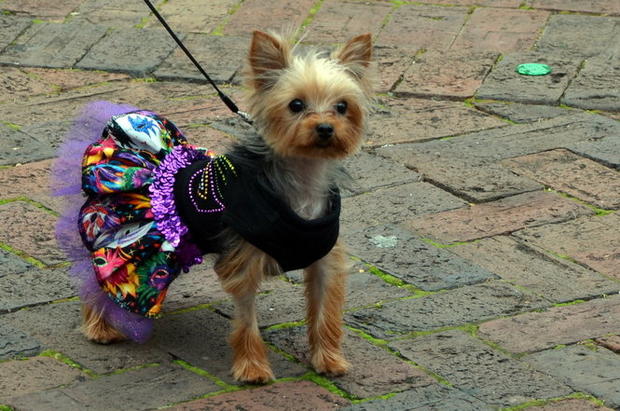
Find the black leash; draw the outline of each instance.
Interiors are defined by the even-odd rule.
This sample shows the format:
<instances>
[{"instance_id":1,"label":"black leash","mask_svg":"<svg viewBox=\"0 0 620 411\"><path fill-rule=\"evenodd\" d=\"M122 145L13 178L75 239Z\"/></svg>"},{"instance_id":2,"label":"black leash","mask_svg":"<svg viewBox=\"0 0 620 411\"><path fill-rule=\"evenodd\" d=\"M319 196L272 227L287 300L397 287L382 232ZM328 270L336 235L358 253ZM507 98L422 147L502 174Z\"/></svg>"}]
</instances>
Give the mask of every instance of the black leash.
<instances>
[{"instance_id":1,"label":"black leash","mask_svg":"<svg viewBox=\"0 0 620 411\"><path fill-rule=\"evenodd\" d=\"M227 95L223 93L185 46L173 31L164 19L156 9L150 2L149 0L143 0L160 22L182 50L195 66L202 74L217 92L223 103L234 113L240 116L243 120L249 124L253 123L248 113L241 111L237 106Z\"/></svg>"}]
</instances>

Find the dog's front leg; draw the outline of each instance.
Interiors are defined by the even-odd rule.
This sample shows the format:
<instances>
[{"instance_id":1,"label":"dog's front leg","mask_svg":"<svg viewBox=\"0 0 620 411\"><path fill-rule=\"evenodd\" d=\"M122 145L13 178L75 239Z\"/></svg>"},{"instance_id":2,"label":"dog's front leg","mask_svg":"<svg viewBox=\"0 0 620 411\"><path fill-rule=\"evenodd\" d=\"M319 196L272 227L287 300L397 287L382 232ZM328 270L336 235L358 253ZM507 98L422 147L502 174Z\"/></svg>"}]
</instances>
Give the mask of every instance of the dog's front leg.
<instances>
[{"instance_id":1,"label":"dog's front leg","mask_svg":"<svg viewBox=\"0 0 620 411\"><path fill-rule=\"evenodd\" d=\"M261 337L258 326L255 301L255 296L261 281L265 267L265 257L257 254L262 253L247 243L233 253L222 258L216 265L215 269L222 282L223 289L232 295L235 303L235 314L233 322L233 329L229 340L233 350L233 359L232 374L236 380L245 382L264 383L274 379L267 355L267 350Z\"/></svg>"},{"instance_id":2,"label":"dog's front leg","mask_svg":"<svg viewBox=\"0 0 620 411\"><path fill-rule=\"evenodd\" d=\"M305 270L305 275L307 306L308 333L311 352L311 363L317 372L333 375L340 375L346 372L349 365L342 353L341 344L343 335L342 318L345 293L345 284L348 264L347 257L342 244L338 242L328 255L316 262Z\"/></svg>"}]
</instances>

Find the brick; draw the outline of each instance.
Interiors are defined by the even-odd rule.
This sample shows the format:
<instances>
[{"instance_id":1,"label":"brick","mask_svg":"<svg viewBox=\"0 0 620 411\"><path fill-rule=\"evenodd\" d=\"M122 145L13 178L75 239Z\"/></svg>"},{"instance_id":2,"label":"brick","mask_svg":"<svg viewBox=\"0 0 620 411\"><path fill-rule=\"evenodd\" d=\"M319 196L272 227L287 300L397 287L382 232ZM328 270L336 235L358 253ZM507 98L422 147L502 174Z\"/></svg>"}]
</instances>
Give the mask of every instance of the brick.
<instances>
[{"instance_id":1,"label":"brick","mask_svg":"<svg viewBox=\"0 0 620 411\"><path fill-rule=\"evenodd\" d=\"M470 395L462 391L440 384L435 384L424 387L417 387L397 394L387 399L379 399L358 403L340 410L343 411L397 411L448 410L471 411L477 411L481 410L488 411L493 409L489 405Z\"/></svg>"},{"instance_id":2,"label":"brick","mask_svg":"<svg viewBox=\"0 0 620 411\"><path fill-rule=\"evenodd\" d=\"M343 234L348 234L370 226L386 224L399 224L414 216L419 216L458 208L467 205L464 201L426 182L416 182L381 189L344 199L341 214L341 230Z\"/></svg>"},{"instance_id":3,"label":"brick","mask_svg":"<svg viewBox=\"0 0 620 411\"><path fill-rule=\"evenodd\" d=\"M578 154L592 159L614 169L620 169L620 139L615 138L612 134L607 137L594 140L576 142L565 147Z\"/></svg>"},{"instance_id":4,"label":"brick","mask_svg":"<svg viewBox=\"0 0 620 411\"><path fill-rule=\"evenodd\" d=\"M260 411L264 411L276 409L293 409L303 411L322 411L338 409L350 402L308 381L295 381L278 383L264 387L224 394L204 399L192 401L175 406L170 410L179 411L204 410L210 409L225 411L232 411L250 409Z\"/></svg>"},{"instance_id":5,"label":"brick","mask_svg":"<svg viewBox=\"0 0 620 411\"><path fill-rule=\"evenodd\" d=\"M515 234L515 235L533 245L574 259L578 262L604 274L620 279L620 273L618 269L620 261L620 240L617 228L620 221L620 217L616 213L603 216L587 217L548 226L528 228Z\"/></svg>"},{"instance_id":6,"label":"brick","mask_svg":"<svg viewBox=\"0 0 620 411\"><path fill-rule=\"evenodd\" d=\"M548 311L528 313L509 318L495 320L482 324L479 329L479 335L498 344L504 349L514 353L519 353L539 351L561 344L570 344L590 338L600 337L618 331L618 323L617 319L620 312L620 296L594 300L583 303L549 308Z\"/></svg>"},{"instance_id":7,"label":"brick","mask_svg":"<svg viewBox=\"0 0 620 411\"><path fill-rule=\"evenodd\" d=\"M563 104L585 109L593 109L615 111L620 111L620 90L613 85L620 83L620 53L613 55L602 55L591 57L584 62L584 66L580 71L576 78L572 81L561 100ZM620 33L617 38L620 39Z\"/></svg>"},{"instance_id":8,"label":"brick","mask_svg":"<svg viewBox=\"0 0 620 411\"><path fill-rule=\"evenodd\" d=\"M343 351L351 367L345 376L330 378L338 387L355 396L361 398L383 395L390 392L396 392L410 389L416 387L431 385L434 381L421 370L408 364L351 332L347 332L343 344ZM266 337L279 348L291 354L309 367L309 348L306 335L307 327L295 327L270 331Z\"/></svg>"},{"instance_id":9,"label":"brick","mask_svg":"<svg viewBox=\"0 0 620 411\"><path fill-rule=\"evenodd\" d=\"M19 409L32 409L42 405L46 409L75 409L70 407L79 406L83 408L106 409L124 409L133 403L139 398L139 407L143 409L150 409L177 402L189 400L222 389L218 385L206 378L173 364L144 368L106 376L102 376L97 379L74 383L66 387L15 397L8 400L8 404Z\"/></svg>"},{"instance_id":10,"label":"brick","mask_svg":"<svg viewBox=\"0 0 620 411\"><path fill-rule=\"evenodd\" d=\"M415 232L420 234L429 236L445 244L461 241L467 241L509 233L528 227L537 226L565 221L579 216L590 215L594 213L591 209L552 193L538 191L522 194L489 203L473 205L469 207L411 219L407 222L407 226Z\"/></svg>"},{"instance_id":11,"label":"brick","mask_svg":"<svg viewBox=\"0 0 620 411\"><path fill-rule=\"evenodd\" d=\"M488 271L465 260L443 249L439 249L422 241L411 233L396 226L379 226L367 228L346 238L350 246L351 252L363 260L392 275L425 291L435 291L479 283L497 277Z\"/></svg>"},{"instance_id":12,"label":"brick","mask_svg":"<svg viewBox=\"0 0 620 411\"><path fill-rule=\"evenodd\" d=\"M5 103L12 103L34 95L41 94L50 93L55 90L51 85L41 81L41 80L28 75L21 70L14 68L4 67L0 74L0 100L0 104Z\"/></svg>"},{"instance_id":13,"label":"brick","mask_svg":"<svg viewBox=\"0 0 620 411\"><path fill-rule=\"evenodd\" d=\"M144 24L145 19L149 18L150 13L146 5L141 2L128 2L124 0L81 0L81 4L73 18L77 20L87 21L91 24L101 24L109 27L122 28L128 28ZM162 0L150 0L151 4L157 7L164 1ZM150 19L155 19L151 15Z\"/></svg>"},{"instance_id":14,"label":"brick","mask_svg":"<svg viewBox=\"0 0 620 411\"><path fill-rule=\"evenodd\" d=\"M0 361L2 361L14 358L21 358L25 356L31 356L36 355L42 351L41 343L34 338L28 335L22 331L11 326L6 315L0 318Z\"/></svg>"},{"instance_id":15,"label":"brick","mask_svg":"<svg viewBox=\"0 0 620 411\"><path fill-rule=\"evenodd\" d=\"M232 329L229 320L206 309L202 309L167 316L157 322L157 330L152 341L153 345L169 353L174 356L204 370L228 383L235 384L230 371L232 364L232 350L228 343L228 335ZM268 350L269 360L276 378L291 377L298 377L306 373L306 368L286 360L280 355Z\"/></svg>"},{"instance_id":16,"label":"brick","mask_svg":"<svg viewBox=\"0 0 620 411\"><path fill-rule=\"evenodd\" d=\"M19 274L30 270L34 268L33 266L17 256L2 249L0 249L0 281L2 281L2 277L9 275Z\"/></svg>"},{"instance_id":17,"label":"brick","mask_svg":"<svg viewBox=\"0 0 620 411\"><path fill-rule=\"evenodd\" d=\"M539 35L539 31L543 28L550 14L549 12L526 10L510 10L495 8L476 8L462 31L454 42L451 47L455 49L472 48L477 50L492 51L504 53L529 50L533 46Z\"/></svg>"},{"instance_id":18,"label":"brick","mask_svg":"<svg viewBox=\"0 0 620 411\"><path fill-rule=\"evenodd\" d=\"M445 50L449 49L452 43L460 31L466 19L468 9L461 7L446 7L404 4L395 9L388 22L381 32L377 44L397 47L407 50L416 50L420 48Z\"/></svg>"},{"instance_id":19,"label":"brick","mask_svg":"<svg viewBox=\"0 0 620 411\"><path fill-rule=\"evenodd\" d=\"M378 72L382 74L376 80L375 91L378 93L384 93L391 92L400 81L404 73L413 63L415 53L405 51L392 47L386 47L376 46L373 50L373 59L376 63Z\"/></svg>"},{"instance_id":20,"label":"brick","mask_svg":"<svg viewBox=\"0 0 620 411\"><path fill-rule=\"evenodd\" d=\"M81 87L108 82L114 82L129 79L128 75L120 73L111 73L95 71L85 71L74 69L57 69L35 68L23 68L22 70L32 76L54 86L60 92Z\"/></svg>"},{"instance_id":21,"label":"brick","mask_svg":"<svg viewBox=\"0 0 620 411\"><path fill-rule=\"evenodd\" d=\"M18 36L32 24L30 19L5 15L0 15L0 52L7 46L13 42Z\"/></svg>"},{"instance_id":22,"label":"brick","mask_svg":"<svg viewBox=\"0 0 620 411\"><path fill-rule=\"evenodd\" d=\"M50 357L36 357L25 360L17 360L0 363L0 401L5 401L7 398L19 396L57 387L62 385L69 384L79 379L84 380L85 376L82 372Z\"/></svg>"},{"instance_id":23,"label":"brick","mask_svg":"<svg viewBox=\"0 0 620 411\"><path fill-rule=\"evenodd\" d=\"M514 8L518 7L522 4L522 0L421 0L417 3L424 3L437 4L448 5L471 6L477 5L480 6L501 7Z\"/></svg>"},{"instance_id":24,"label":"brick","mask_svg":"<svg viewBox=\"0 0 620 411\"><path fill-rule=\"evenodd\" d=\"M364 142L365 146L375 147L385 145L428 140L437 138L457 135L470 132L499 127L507 126L507 123L485 113L466 107L462 103L443 101L435 101L417 98L407 98L389 99L382 100L383 105L380 110L369 117L369 128L368 139Z\"/></svg>"},{"instance_id":25,"label":"brick","mask_svg":"<svg viewBox=\"0 0 620 411\"><path fill-rule=\"evenodd\" d=\"M53 151L49 146L29 135L20 131L18 126L13 125L9 126L0 123L0 137L3 141L3 145L0 149L0 165L13 165L30 161L35 161L41 159L48 158L53 156Z\"/></svg>"},{"instance_id":26,"label":"brick","mask_svg":"<svg viewBox=\"0 0 620 411\"><path fill-rule=\"evenodd\" d=\"M620 335L614 335L607 337L603 337L595 339L595 342L599 345L608 349L616 353L620 353Z\"/></svg>"},{"instance_id":27,"label":"brick","mask_svg":"<svg viewBox=\"0 0 620 411\"><path fill-rule=\"evenodd\" d=\"M76 68L127 72L139 76L144 76L155 70L177 45L165 31L150 29L135 29L131 28L117 30L109 33L100 41L87 51L85 56L76 64ZM183 39L183 35L178 36Z\"/></svg>"},{"instance_id":28,"label":"brick","mask_svg":"<svg viewBox=\"0 0 620 411\"><path fill-rule=\"evenodd\" d=\"M518 176L495 162L500 160L562 147L572 147L577 143L581 144L589 140L593 144L598 140L617 133L620 128L618 123L600 116L594 116L581 114L561 117L539 122L492 129L468 134L454 138L444 139L414 144L381 147L376 153L400 162L422 174L425 180L445 188L472 202L488 201L507 196L540 189L541 185L527 178ZM599 151L603 151L614 146L613 140L607 145L603 145ZM609 153L611 159L617 155Z\"/></svg>"},{"instance_id":29,"label":"brick","mask_svg":"<svg viewBox=\"0 0 620 411\"><path fill-rule=\"evenodd\" d=\"M412 182L416 182L420 180L419 174L395 162L364 151L362 151L344 160L344 167L353 179L352 188L352 193L359 194L381 188L394 186Z\"/></svg>"},{"instance_id":30,"label":"brick","mask_svg":"<svg viewBox=\"0 0 620 411\"><path fill-rule=\"evenodd\" d=\"M576 75L581 60L571 56L563 57L541 52L526 52L506 55L493 69L477 92L475 97L483 99L505 100L515 102L554 105L557 105L572 78ZM517 74L516 67L522 63L541 63L548 64L552 69L551 74L543 76L528 76Z\"/></svg>"},{"instance_id":31,"label":"brick","mask_svg":"<svg viewBox=\"0 0 620 411\"><path fill-rule=\"evenodd\" d=\"M167 362L171 357L166 353L157 349L155 345L150 342L142 345L131 342L125 342L108 345L95 344L87 340L80 331L81 316L80 311L81 304L77 302L65 302L40 306L1 316L9 325L24 335L24 341L38 341L40 346L39 350L50 350L62 353L84 367L93 371L98 374L108 373L119 370L155 363Z\"/></svg>"},{"instance_id":32,"label":"brick","mask_svg":"<svg viewBox=\"0 0 620 411\"><path fill-rule=\"evenodd\" d=\"M504 280L529 290L555 303L559 303L614 294L620 291L620 284L583 267L573 263L539 252L516 241L512 237L498 236L449 248L450 251L500 276Z\"/></svg>"},{"instance_id":33,"label":"brick","mask_svg":"<svg viewBox=\"0 0 620 411\"><path fill-rule=\"evenodd\" d=\"M538 297L519 290L501 282L490 281L486 283L463 287L418 298L385 303L377 308L368 308L350 312L345 315L347 323L379 338L395 338L412 332L432 330L443 327L452 327L475 322L480 322L496 317L510 315L549 305Z\"/></svg>"},{"instance_id":34,"label":"brick","mask_svg":"<svg viewBox=\"0 0 620 411\"><path fill-rule=\"evenodd\" d=\"M35 269L24 273L8 275L0 278L0 313L14 311L21 308L39 304L52 302L52 301L75 296L73 288L66 274L65 270L43 270Z\"/></svg>"},{"instance_id":35,"label":"brick","mask_svg":"<svg viewBox=\"0 0 620 411\"><path fill-rule=\"evenodd\" d=\"M472 97L480 86L498 57L498 53L486 51L460 50L456 49L447 51L430 50L418 56L413 64L405 73L402 81L395 89L395 93L400 94L427 97L441 97L455 99L461 99Z\"/></svg>"},{"instance_id":36,"label":"brick","mask_svg":"<svg viewBox=\"0 0 620 411\"><path fill-rule=\"evenodd\" d=\"M64 24L46 23L34 24L0 54L0 63L18 65L59 68L68 68L73 66L97 41L103 37L106 31L105 27L74 21Z\"/></svg>"},{"instance_id":37,"label":"brick","mask_svg":"<svg viewBox=\"0 0 620 411\"><path fill-rule=\"evenodd\" d=\"M616 15L620 14L620 4L619 4L613 0L532 0L531 6L538 9L546 9L556 11L566 11L581 12L603 14Z\"/></svg>"},{"instance_id":38,"label":"brick","mask_svg":"<svg viewBox=\"0 0 620 411\"><path fill-rule=\"evenodd\" d=\"M616 19L612 17L593 16L570 14L558 14L551 17L545 29L541 38L537 43L538 50L547 53L569 53L574 56L591 57L608 51L611 45L617 44L617 37L619 33ZM589 2L578 2L585 5Z\"/></svg>"},{"instance_id":39,"label":"brick","mask_svg":"<svg viewBox=\"0 0 620 411\"><path fill-rule=\"evenodd\" d=\"M292 28L295 29L299 27L309 13L311 8L314 4L314 0L274 0L269 3L269 7L265 7L265 3L258 0L246 0L241 6L232 16L224 27L223 32L226 35L235 35L246 36L255 30L267 31L281 29L284 21Z\"/></svg>"},{"instance_id":40,"label":"brick","mask_svg":"<svg viewBox=\"0 0 620 411\"><path fill-rule=\"evenodd\" d=\"M0 241L12 247L40 260L48 265L66 261L64 254L57 249L54 235L56 218L43 210L25 202L18 201L4 204L0 206L0 218L4 223L3 229L0 232Z\"/></svg>"},{"instance_id":41,"label":"brick","mask_svg":"<svg viewBox=\"0 0 620 411\"><path fill-rule=\"evenodd\" d=\"M591 160L580 157L567 150L554 150L506 160L501 164L516 173L533 179L547 186L605 209L616 209L620 207L620 182L617 172Z\"/></svg>"},{"instance_id":42,"label":"brick","mask_svg":"<svg viewBox=\"0 0 620 411\"><path fill-rule=\"evenodd\" d=\"M561 107L533 104L527 104L507 102L479 101L474 102L475 107L484 112L503 117L515 123L530 123L558 117L574 114L574 110Z\"/></svg>"},{"instance_id":43,"label":"brick","mask_svg":"<svg viewBox=\"0 0 620 411\"><path fill-rule=\"evenodd\" d=\"M210 77L217 83L230 83L240 70L249 47L247 40L239 37L225 36L210 36L199 34L189 34L185 39L184 43L198 61L203 62ZM154 73L155 77L162 80L184 80L206 82L203 76L190 61L181 49L177 48L162 64Z\"/></svg>"},{"instance_id":44,"label":"brick","mask_svg":"<svg viewBox=\"0 0 620 411\"><path fill-rule=\"evenodd\" d=\"M528 407L528 411L611 411L611 409L603 406L598 405L590 401L583 399L567 399L549 403L545 405L539 406Z\"/></svg>"},{"instance_id":45,"label":"brick","mask_svg":"<svg viewBox=\"0 0 620 411\"><path fill-rule=\"evenodd\" d=\"M573 392L570 387L540 372L529 369L528 366L491 348L482 342L473 338L461 330L452 330L417 338L390 343L390 347L397 350L404 356L447 379L455 387L473 395L477 398L492 405L506 407L538 399L549 399L567 395Z\"/></svg>"},{"instance_id":46,"label":"brick","mask_svg":"<svg viewBox=\"0 0 620 411\"><path fill-rule=\"evenodd\" d=\"M374 33L378 33L383 22L391 10L391 6L380 2L372 3L362 3L354 1L331 0L327 0L322 3L321 7L314 17L311 24L306 29L306 34L303 40L308 42L335 43L342 44L348 39L355 35L369 32Z\"/></svg>"},{"instance_id":47,"label":"brick","mask_svg":"<svg viewBox=\"0 0 620 411\"><path fill-rule=\"evenodd\" d=\"M530 365L539 370L555 377L570 385L576 389L587 392L604 401L605 405L615 408L620 407L620 357L605 349L592 350L587 347L576 345L557 350L550 350L528 356L525 359Z\"/></svg>"},{"instance_id":48,"label":"brick","mask_svg":"<svg viewBox=\"0 0 620 411\"><path fill-rule=\"evenodd\" d=\"M177 0L173 2L165 2L157 9L171 27L177 32L196 33L207 33L211 32L229 16L229 14L238 3L233 0L218 0L209 2L208 6L198 0ZM162 25L155 17L151 17L146 27L153 28L158 28ZM202 38L206 41L212 41L216 39L211 37L209 38ZM186 43L186 47L187 45L194 55L194 49Z\"/></svg>"},{"instance_id":49,"label":"brick","mask_svg":"<svg viewBox=\"0 0 620 411\"><path fill-rule=\"evenodd\" d=\"M1 7L5 11L21 15L27 15L39 18L52 19L56 21L61 21L66 17L74 10L78 7L82 0L69 0L60 2L52 0L4 0Z\"/></svg>"}]
</instances>

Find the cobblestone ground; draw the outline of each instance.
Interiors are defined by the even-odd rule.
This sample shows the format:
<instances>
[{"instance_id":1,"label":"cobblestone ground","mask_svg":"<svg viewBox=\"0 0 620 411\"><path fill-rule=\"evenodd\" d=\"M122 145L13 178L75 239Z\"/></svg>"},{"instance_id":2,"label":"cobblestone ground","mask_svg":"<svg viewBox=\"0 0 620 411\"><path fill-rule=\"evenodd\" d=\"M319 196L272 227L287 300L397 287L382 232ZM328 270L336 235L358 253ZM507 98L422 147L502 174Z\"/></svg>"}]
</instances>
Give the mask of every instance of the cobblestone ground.
<instances>
[{"instance_id":1,"label":"cobblestone ground","mask_svg":"<svg viewBox=\"0 0 620 411\"><path fill-rule=\"evenodd\" d=\"M354 261L348 284L345 350L353 365L349 375L333 379L318 375L308 367L300 274L292 272L266 285L259 298L260 322L278 380L267 386L238 385L230 377L231 354L226 342L233 308L208 263L175 281L163 319L158 322L154 338L146 344L93 345L79 335L79 304L66 276L67 262L55 243L53 229L62 205L48 193L47 178L55 151L72 118L86 102L103 99L131 104L163 113L183 128L195 143L221 150L234 136L237 124L139 0L0 0L0 384L0 410L148 409L281 410L477 410L482 409L597 410L620 409L620 176L620 2L616 0L366 0L160 0L155 4L226 91L240 100L239 72L252 30L290 26L309 43L330 45L362 32L373 32L379 71L378 94L364 150L347 164L359 184L344 200L343 231ZM514 73L517 63L547 62L554 71L545 77L525 77Z\"/></svg>"}]
</instances>

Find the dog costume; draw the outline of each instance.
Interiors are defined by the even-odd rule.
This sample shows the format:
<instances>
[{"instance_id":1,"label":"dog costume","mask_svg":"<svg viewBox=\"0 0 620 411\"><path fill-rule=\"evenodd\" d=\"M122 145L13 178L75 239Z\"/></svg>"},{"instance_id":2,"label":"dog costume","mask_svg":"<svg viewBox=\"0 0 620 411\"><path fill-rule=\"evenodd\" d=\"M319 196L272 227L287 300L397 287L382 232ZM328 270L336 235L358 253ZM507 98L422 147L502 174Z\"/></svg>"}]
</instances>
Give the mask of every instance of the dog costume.
<instances>
[{"instance_id":1,"label":"dog costume","mask_svg":"<svg viewBox=\"0 0 620 411\"><path fill-rule=\"evenodd\" d=\"M179 273L202 261L202 255L223 250L217 234L229 227L249 242L274 258L284 271L304 268L326 255L337 241L339 228L340 196L336 189L330 193L328 214L316 220L303 220L276 194L261 172L262 157L237 146L230 156L220 155L190 145L180 130L171 122L152 112L103 102L88 105L72 134L78 132L90 134L90 138L80 135L76 141L89 142L81 159L81 188L88 198L78 212L69 210L59 223L57 232L60 243L74 259L72 273L78 280L82 297L104 307L111 318L110 322L127 336L139 342L145 341L150 333L150 322L143 320L159 315L169 286ZM77 229L87 251L90 268L87 274L81 272L86 268L85 253L77 251L71 242L70 225L77 213ZM70 142L59 154L63 164L67 164L76 153L76 142ZM106 113L112 114L101 131L102 115ZM55 170L57 178L63 178L62 166L58 163ZM73 194L69 190L61 194Z\"/></svg>"}]
</instances>

